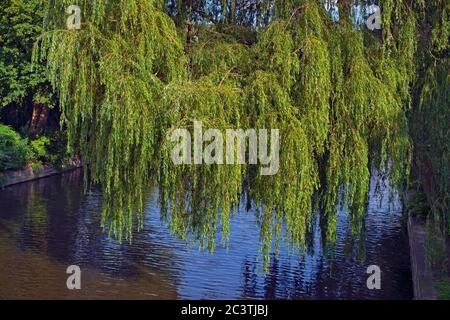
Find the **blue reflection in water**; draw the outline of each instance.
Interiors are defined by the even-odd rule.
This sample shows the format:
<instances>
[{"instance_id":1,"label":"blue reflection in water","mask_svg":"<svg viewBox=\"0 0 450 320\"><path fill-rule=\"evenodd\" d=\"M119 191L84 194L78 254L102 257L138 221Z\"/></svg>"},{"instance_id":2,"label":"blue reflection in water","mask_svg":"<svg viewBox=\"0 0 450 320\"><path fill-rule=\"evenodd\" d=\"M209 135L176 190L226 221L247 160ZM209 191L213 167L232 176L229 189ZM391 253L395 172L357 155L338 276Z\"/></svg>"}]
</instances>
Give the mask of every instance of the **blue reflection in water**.
<instances>
[{"instance_id":1,"label":"blue reflection in water","mask_svg":"<svg viewBox=\"0 0 450 320\"><path fill-rule=\"evenodd\" d=\"M218 245L214 254L202 252L173 237L160 218L156 189L149 191L148 204L145 209L143 230L136 232L132 243L120 243L103 233L100 227L101 192L94 191L84 194L82 188L82 176L79 171L68 174L8 188L0 192L0 226L1 232L0 259L11 265L11 274L4 280L7 284L2 288L19 287L12 292L0 289L0 297L28 296L59 297L62 293L58 278L49 276L36 277L32 270L59 270L63 267L75 263L93 272L91 282L82 293L84 298L168 298L225 299L243 298L262 299L333 299L337 298L358 299L370 298L381 299L411 299L412 295L409 255L406 232L402 224L402 206L397 196L390 202L388 188L384 187L375 193L376 178L372 179L369 205L367 210L366 235L364 242L365 258L358 257L358 246L354 246L349 231L349 222L343 209L338 214L338 241L332 249L322 247L319 218L314 218L311 249L306 252L289 254L286 246L282 241L279 256L272 255L268 274L264 274L259 253L259 229L255 212L241 210L231 218L230 230L231 234L228 250ZM374 291L366 289L366 267L373 264L380 265L382 272L382 289ZM33 261L27 266L14 266L21 254L33 254ZM35 277L39 283L34 287L27 286L26 278ZM222 235L218 234L216 243L220 243Z\"/></svg>"}]
</instances>

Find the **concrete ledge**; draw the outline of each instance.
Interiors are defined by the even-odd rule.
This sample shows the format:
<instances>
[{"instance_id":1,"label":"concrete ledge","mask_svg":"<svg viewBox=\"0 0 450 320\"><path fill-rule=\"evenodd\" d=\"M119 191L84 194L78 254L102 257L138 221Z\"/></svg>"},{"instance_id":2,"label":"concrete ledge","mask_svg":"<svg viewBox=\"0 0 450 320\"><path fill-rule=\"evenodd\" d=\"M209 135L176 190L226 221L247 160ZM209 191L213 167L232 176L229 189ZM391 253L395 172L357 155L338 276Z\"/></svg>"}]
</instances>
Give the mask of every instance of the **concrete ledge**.
<instances>
[{"instance_id":1,"label":"concrete ledge","mask_svg":"<svg viewBox=\"0 0 450 320\"><path fill-rule=\"evenodd\" d=\"M437 293L434 284L432 272L426 262L425 231L425 224L422 218L416 217L411 213L408 214L408 229L411 263L414 297L415 300L437 300Z\"/></svg>"},{"instance_id":2,"label":"concrete ledge","mask_svg":"<svg viewBox=\"0 0 450 320\"><path fill-rule=\"evenodd\" d=\"M56 168L55 166L51 165L43 165L43 169L35 170L31 167L27 167L19 169L7 170L1 173L3 176L3 183L0 183L0 187L2 188L18 184L35 180L47 177L76 169L81 167L81 161L70 161L69 163L60 168Z\"/></svg>"}]
</instances>

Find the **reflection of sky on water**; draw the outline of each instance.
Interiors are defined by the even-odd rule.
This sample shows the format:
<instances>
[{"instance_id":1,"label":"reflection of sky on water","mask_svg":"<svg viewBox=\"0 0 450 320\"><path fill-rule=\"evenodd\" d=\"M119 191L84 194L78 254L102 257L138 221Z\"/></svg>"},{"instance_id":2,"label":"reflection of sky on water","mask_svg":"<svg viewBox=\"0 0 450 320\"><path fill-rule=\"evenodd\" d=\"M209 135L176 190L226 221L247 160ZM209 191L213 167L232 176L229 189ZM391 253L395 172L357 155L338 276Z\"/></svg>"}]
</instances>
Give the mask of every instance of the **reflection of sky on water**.
<instances>
[{"instance_id":1,"label":"reflection of sky on water","mask_svg":"<svg viewBox=\"0 0 450 320\"><path fill-rule=\"evenodd\" d=\"M119 243L101 232L99 215L101 202L101 193L93 191L83 195L80 173L56 177L6 189L0 193L0 228L5 228L8 235L21 250L31 250L67 265L77 264L98 270L108 276L108 281L114 281L120 291L122 280L136 281L150 277L155 277L175 288L179 297L201 299L254 298L280 299L343 298L412 298L407 239L401 226L401 206L396 198L390 207L387 188L380 188L381 199L375 195L374 182L371 187L371 197L368 208L365 260L357 259L357 249L352 245L345 212L340 211L338 219L338 240L333 250L333 260L328 259L323 252L319 221L315 218L312 246L306 253L289 255L285 243L281 240L279 256L272 255L268 274L264 275L259 254L259 231L255 212L242 210L232 217L230 227L231 234L228 251L219 244L214 254L202 252L173 237L160 218L156 189L149 193L149 200L145 210L143 230L134 234L133 244ZM380 265L383 273L382 291L369 291L366 287L366 267L372 264ZM150 290L141 294L159 296L160 292L155 292L143 285L139 290ZM216 243L220 243L222 236L218 233Z\"/></svg>"},{"instance_id":2,"label":"reflection of sky on water","mask_svg":"<svg viewBox=\"0 0 450 320\"><path fill-rule=\"evenodd\" d=\"M408 297L411 284L399 283L408 279L409 256L405 241L398 243L398 248L405 251L399 253L405 260L399 269L390 267L384 262L392 255L397 255L396 251L388 252L389 248L383 248L383 243L395 241L402 238L400 221L401 205L398 198L389 200L389 190L383 187L375 194L375 182L371 187L371 197L368 205L366 244L366 261L357 258L357 248L352 247L348 219L345 211L341 210L338 216L338 240L333 249L333 261L324 256L318 217L314 220L314 234L312 247L308 252L289 255L285 243L281 241L280 256L272 255L269 274L264 276L259 254L259 232L254 212L242 210L232 218L228 251L219 245L214 254L201 252L194 248L187 249L184 242L173 239L159 219L159 211L155 197L148 206L145 227L157 226L158 242L169 243L176 258L179 279L177 286L180 296L186 298L212 298L223 299L232 297L259 298L310 298L321 297L325 298L344 297L354 298L365 297L387 297L398 288ZM367 276L365 272L369 264L385 264L387 283L392 282L394 288L379 293L367 290L365 284ZM218 233L216 242L220 243L221 235ZM405 274L398 277L397 271Z\"/></svg>"}]
</instances>

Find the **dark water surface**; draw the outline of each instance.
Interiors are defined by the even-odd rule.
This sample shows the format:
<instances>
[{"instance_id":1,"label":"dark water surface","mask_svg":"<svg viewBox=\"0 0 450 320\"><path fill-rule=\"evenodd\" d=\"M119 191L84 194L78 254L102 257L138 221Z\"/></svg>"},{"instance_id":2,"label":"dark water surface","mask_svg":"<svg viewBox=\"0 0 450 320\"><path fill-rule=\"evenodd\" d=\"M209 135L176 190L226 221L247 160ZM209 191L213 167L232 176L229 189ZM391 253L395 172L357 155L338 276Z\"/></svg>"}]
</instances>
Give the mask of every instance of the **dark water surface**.
<instances>
[{"instance_id":1,"label":"dark water surface","mask_svg":"<svg viewBox=\"0 0 450 320\"><path fill-rule=\"evenodd\" d=\"M0 298L32 298L47 299L51 298L166 299L184 298L203 299L232 299L236 298L277 299L412 299L412 287L408 243L401 212L402 208L398 198L389 203L386 190L381 190L382 197L375 194L373 182L366 223L365 258L361 259L351 244L347 220L344 212L339 215L338 242L334 249L332 262L324 257L318 225L312 252L288 254L285 246L281 245L281 252L278 257L272 256L269 273L264 274L258 252L259 246L259 229L254 212L238 212L231 220L231 237L228 250L218 245L215 254L203 253L173 237L160 219L156 190L150 191L144 217L144 229L136 234L132 244L120 244L104 235L100 227L100 213L101 192L83 193L81 171L71 173L11 187L0 191ZM80 265L82 272L82 290L69 291L66 286L66 268L70 265ZM369 290L366 286L367 275L366 270L369 265L378 265L382 271L381 290Z\"/></svg>"}]
</instances>

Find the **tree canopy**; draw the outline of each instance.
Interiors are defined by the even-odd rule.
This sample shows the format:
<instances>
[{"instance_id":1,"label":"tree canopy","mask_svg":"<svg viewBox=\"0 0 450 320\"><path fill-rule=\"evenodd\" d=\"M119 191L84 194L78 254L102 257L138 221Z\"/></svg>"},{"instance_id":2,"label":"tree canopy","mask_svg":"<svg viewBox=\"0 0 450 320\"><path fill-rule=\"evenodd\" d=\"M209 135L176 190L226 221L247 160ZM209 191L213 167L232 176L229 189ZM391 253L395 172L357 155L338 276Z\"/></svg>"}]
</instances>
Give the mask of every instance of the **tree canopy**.
<instances>
[{"instance_id":1,"label":"tree canopy","mask_svg":"<svg viewBox=\"0 0 450 320\"><path fill-rule=\"evenodd\" d=\"M43 19L46 7L45 2L33 0L29 1L13 0L6 0L1 2L0 7L0 108L13 103L20 105L22 101L28 98L45 103L51 103L51 91L46 80L46 73L45 66L38 65L33 68L31 57L32 48L36 39L42 32Z\"/></svg>"},{"instance_id":2,"label":"tree canopy","mask_svg":"<svg viewBox=\"0 0 450 320\"><path fill-rule=\"evenodd\" d=\"M174 233L187 240L198 241L201 247L214 250L216 229L221 228L226 243L229 232L229 217L244 201L258 209L261 223L262 252L267 260L274 239L278 242L283 235L284 224L287 242L296 248L305 246L313 211L318 210L325 227L325 238L332 242L336 237L336 211L339 204L349 208L354 236L363 235L364 215L372 166L387 174L394 185L401 185L408 180L412 155L412 146L408 120L409 114L420 105L431 105L430 99L445 106L447 100L435 91L440 86L448 87L448 3L441 1L376 0L382 11L382 30L369 31L363 22L371 14L366 10L373 1L263 0L160 1L156 0L79 0L82 11L82 26L80 30L66 30L65 8L73 3L68 0L49 0L45 29L34 51L34 63L46 65L49 79L58 96L63 120L68 129L70 148L80 153L94 183L100 183L104 192L103 223L107 230L120 238L131 238L134 222L139 226L145 188L152 182L158 183L162 212ZM171 142L166 138L172 128L184 127L191 128L193 120L200 120L210 128L275 128L281 130L280 171L275 176L260 176L258 165L219 165L175 166L170 159Z\"/></svg>"}]
</instances>

